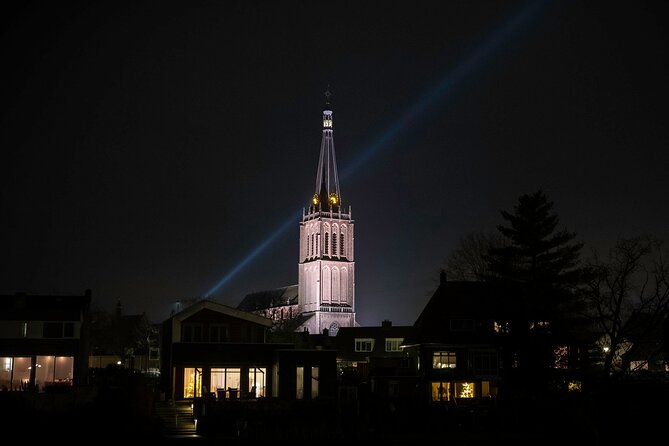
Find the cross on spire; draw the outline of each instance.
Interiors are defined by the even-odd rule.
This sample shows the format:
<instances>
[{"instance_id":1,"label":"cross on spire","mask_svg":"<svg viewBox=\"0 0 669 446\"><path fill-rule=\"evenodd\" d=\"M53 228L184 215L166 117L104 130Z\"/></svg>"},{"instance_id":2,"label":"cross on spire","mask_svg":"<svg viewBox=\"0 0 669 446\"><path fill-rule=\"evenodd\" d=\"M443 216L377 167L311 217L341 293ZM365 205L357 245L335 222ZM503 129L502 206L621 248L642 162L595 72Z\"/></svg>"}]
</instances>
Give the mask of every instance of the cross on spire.
<instances>
[{"instance_id":1,"label":"cross on spire","mask_svg":"<svg viewBox=\"0 0 669 446\"><path fill-rule=\"evenodd\" d=\"M330 86L329 83L326 92L324 92L324 94L326 98L326 105L329 105L330 103L330 98L332 95L332 93L330 91Z\"/></svg>"}]
</instances>

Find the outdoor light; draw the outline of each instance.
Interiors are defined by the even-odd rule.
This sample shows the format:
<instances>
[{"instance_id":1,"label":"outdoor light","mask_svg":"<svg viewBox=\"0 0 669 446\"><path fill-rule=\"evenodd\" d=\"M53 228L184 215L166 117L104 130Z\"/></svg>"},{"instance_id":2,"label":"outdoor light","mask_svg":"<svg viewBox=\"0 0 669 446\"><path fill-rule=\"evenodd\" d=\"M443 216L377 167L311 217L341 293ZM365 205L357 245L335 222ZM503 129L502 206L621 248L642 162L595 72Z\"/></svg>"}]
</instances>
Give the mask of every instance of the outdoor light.
<instances>
[{"instance_id":1,"label":"outdoor light","mask_svg":"<svg viewBox=\"0 0 669 446\"><path fill-rule=\"evenodd\" d=\"M603 347L603 351L606 352L610 351L609 350L609 348L610 347L607 346Z\"/></svg>"},{"instance_id":2,"label":"outdoor light","mask_svg":"<svg viewBox=\"0 0 669 446\"><path fill-rule=\"evenodd\" d=\"M117 365L121 365L123 363L121 361L117 361Z\"/></svg>"}]
</instances>

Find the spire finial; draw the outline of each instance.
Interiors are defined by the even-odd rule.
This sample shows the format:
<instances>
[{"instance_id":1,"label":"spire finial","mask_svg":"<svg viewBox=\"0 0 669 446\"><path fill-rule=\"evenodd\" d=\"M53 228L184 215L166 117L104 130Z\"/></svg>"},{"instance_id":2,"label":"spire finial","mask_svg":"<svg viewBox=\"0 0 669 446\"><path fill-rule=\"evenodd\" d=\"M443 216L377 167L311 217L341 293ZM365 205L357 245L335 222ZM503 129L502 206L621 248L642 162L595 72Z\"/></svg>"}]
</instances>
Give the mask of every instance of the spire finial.
<instances>
[{"instance_id":1,"label":"spire finial","mask_svg":"<svg viewBox=\"0 0 669 446\"><path fill-rule=\"evenodd\" d=\"M330 85L329 83L326 92L324 92L324 94L326 98L326 105L330 105L330 98L332 94L330 91Z\"/></svg>"}]
</instances>

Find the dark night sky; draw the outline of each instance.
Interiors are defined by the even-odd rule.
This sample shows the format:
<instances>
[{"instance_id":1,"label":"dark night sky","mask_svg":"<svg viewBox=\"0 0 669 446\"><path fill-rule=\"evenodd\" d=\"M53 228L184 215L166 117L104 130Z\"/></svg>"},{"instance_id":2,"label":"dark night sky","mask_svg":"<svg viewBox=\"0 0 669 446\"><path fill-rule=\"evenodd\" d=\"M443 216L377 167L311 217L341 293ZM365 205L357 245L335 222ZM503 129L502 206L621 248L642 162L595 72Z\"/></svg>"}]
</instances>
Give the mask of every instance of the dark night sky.
<instances>
[{"instance_id":1,"label":"dark night sky","mask_svg":"<svg viewBox=\"0 0 669 446\"><path fill-rule=\"evenodd\" d=\"M492 1L270 2L241 1L23 2L3 11L1 41L3 62L0 181L0 294L81 294L90 287L95 305L109 311L119 298L128 314L145 311L154 322L163 321L175 300L202 297L280 227L289 225L212 296L233 307L248 293L297 283L298 213L313 194L320 143L324 90L331 84L335 143L344 206L351 204L356 225L356 297L358 322L373 326L388 318L396 325L412 324L436 286L439 270L459 239L473 231L492 230L501 222L500 209L511 210L520 195L544 188L560 217L560 227L577 233L587 246L606 247L621 237L649 234L669 240L669 175L667 19L658 2Z\"/></svg>"}]
</instances>

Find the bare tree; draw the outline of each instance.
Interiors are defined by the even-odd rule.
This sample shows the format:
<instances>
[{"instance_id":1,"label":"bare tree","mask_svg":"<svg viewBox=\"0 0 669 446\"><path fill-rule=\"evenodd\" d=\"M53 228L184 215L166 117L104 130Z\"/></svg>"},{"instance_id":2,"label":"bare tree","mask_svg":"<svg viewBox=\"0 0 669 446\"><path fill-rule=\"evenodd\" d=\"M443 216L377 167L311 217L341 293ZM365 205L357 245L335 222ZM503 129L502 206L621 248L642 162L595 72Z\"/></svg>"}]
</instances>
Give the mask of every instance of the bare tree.
<instances>
[{"instance_id":1,"label":"bare tree","mask_svg":"<svg viewBox=\"0 0 669 446\"><path fill-rule=\"evenodd\" d=\"M460 239L455 249L451 252L446 261L446 266L449 280L474 281L482 281L487 276L488 270L488 263L486 257L490 248L500 248L505 246L504 239L499 232L473 232Z\"/></svg>"},{"instance_id":2,"label":"bare tree","mask_svg":"<svg viewBox=\"0 0 669 446\"><path fill-rule=\"evenodd\" d=\"M599 342L603 357L603 376L609 376L615 373L625 373L630 370L631 352L644 355L648 361L662 350L661 335L669 310L669 265L667 265L667 250L662 241L645 236L619 240L604 259L594 252L591 266L597 273L589 285L587 293L596 328L602 335ZM645 349L638 348L643 341Z\"/></svg>"}]
</instances>

